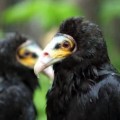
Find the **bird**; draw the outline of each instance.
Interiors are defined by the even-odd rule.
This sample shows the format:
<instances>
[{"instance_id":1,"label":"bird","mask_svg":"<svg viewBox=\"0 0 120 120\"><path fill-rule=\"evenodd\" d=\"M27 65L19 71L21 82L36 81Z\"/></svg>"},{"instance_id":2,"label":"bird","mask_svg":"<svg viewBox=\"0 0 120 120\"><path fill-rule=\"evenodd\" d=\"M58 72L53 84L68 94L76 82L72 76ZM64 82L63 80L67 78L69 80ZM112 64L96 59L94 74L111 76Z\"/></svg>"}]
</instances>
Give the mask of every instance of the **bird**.
<instances>
[{"instance_id":1,"label":"bird","mask_svg":"<svg viewBox=\"0 0 120 120\"><path fill-rule=\"evenodd\" d=\"M98 25L82 17L73 17L67 19L62 22L57 32L50 42L44 49L38 59L34 67L34 71L37 76L42 70L43 70L49 66L53 65L54 73L54 79L53 83L51 87L48 91L46 97L47 101L46 102L46 108L47 120L120 120L120 77L119 73L116 68L112 65L108 55L107 47L102 31Z\"/></svg>"},{"instance_id":2,"label":"bird","mask_svg":"<svg viewBox=\"0 0 120 120\"><path fill-rule=\"evenodd\" d=\"M8 33L5 38L1 39L0 42L0 120L35 120L37 114L33 101L33 95L36 88L39 87L38 81L33 69L35 63L38 58L39 54L41 51L40 47L39 46L36 42L32 40L27 36L20 33ZM44 72L49 75L47 70Z\"/></svg>"}]
</instances>

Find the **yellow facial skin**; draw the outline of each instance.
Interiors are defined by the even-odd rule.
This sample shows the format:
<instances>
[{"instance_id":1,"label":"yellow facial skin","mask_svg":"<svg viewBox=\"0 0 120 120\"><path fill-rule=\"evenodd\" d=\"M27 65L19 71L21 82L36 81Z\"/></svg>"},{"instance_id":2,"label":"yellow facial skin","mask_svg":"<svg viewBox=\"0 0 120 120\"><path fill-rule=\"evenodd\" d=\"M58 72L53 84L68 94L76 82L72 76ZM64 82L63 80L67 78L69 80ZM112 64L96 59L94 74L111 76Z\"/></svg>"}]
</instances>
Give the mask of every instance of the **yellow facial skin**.
<instances>
[{"instance_id":1,"label":"yellow facial skin","mask_svg":"<svg viewBox=\"0 0 120 120\"><path fill-rule=\"evenodd\" d=\"M58 62L62 60L68 56L69 56L74 52L76 48L76 44L73 38L70 36L63 34L61 35L56 36L58 35L56 35L53 39L45 48L42 52L42 53L39 58L34 68L35 74L37 74L49 66L54 64L54 63Z\"/></svg>"},{"instance_id":2,"label":"yellow facial skin","mask_svg":"<svg viewBox=\"0 0 120 120\"><path fill-rule=\"evenodd\" d=\"M39 47L38 45L37 47L37 44L29 42L22 44L18 49L16 53L16 57L19 63L25 66L33 69L36 62L38 58L40 53L41 53L41 51Z\"/></svg>"},{"instance_id":3,"label":"yellow facial skin","mask_svg":"<svg viewBox=\"0 0 120 120\"><path fill-rule=\"evenodd\" d=\"M18 56L22 56L20 57L17 56L18 61L25 66L29 66L27 67L33 68L37 60L37 56L35 59L32 55L34 53L31 53L31 52L24 49L20 49L18 53L20 55ZM28 55L25 53L30 53ZM25 56L25 54L26 54L26 55Z\"/></svg>"},{"instance_id":4,"label":"yellow facial skin","mask_svg":"<svg viewBox=\"0 0 120 120\"><path fill-rule=\"evenodd\" d=\"M71 54L72 54L71 48L74 47L74 43L72 43L69 39L68 41L67 39L63 41L63 43L60 44L60 48L52 50L50 53L53 58L63 58L69 56ZM68 47L66 47L64 46L64 41L67 42Z\"/></svg>"},{"instance_id":5,"label":"yellow facial skin","mask_svg":"<svg viewBox=\"0 0 120 120\"><path fill-rule=\"evenodd\" d=\"M61 50L57 50L51 51L51 55L54 59L57 58L63 58L68 56L72 53L69 51L67 51L60 49Z\"/></svg>"},{"instance_id":6,"label":"yellow facial skin","mask_svg":"<svg viewBox=\"0 0 120 120\"><path fill-rule=\"evenodd\" d=\"M72 54L73 51L76 45L74 44L76 44L73 38L70 36L64 34L64 36L55 36L51 42L47 45L43 51L43 54L45 52L49 53L50 57L54 59L55 58L61 58L69 56L71 54Z\"/></svg>"}]
</instances>

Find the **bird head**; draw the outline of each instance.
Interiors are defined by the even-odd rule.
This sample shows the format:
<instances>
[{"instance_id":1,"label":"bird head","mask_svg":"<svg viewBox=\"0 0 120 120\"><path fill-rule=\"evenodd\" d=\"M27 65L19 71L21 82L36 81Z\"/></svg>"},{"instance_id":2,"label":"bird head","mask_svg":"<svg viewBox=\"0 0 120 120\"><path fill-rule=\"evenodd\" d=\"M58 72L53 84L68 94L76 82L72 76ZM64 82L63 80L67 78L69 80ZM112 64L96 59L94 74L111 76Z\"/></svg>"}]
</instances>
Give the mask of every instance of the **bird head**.
<instances>
[{"instance_id":1,"label":"bird head","mask_svg":"<svg viewBox=\"0 0 120 120\"><path fill-rule=\"evenodd\" d=\"M34 42L30 40L28 40L26 41L19 46L18 47L16 51L16 56L17 60L20 64L25 66L29 68L33 68L38 58L41 51L38 45Z\"/></svg>"},{"instance_id":2,"label":"bird head","mask_svg":"<svg viewBox=\"0 0 120 120\"><path fill-rule=\"evenodd\" d=\"M33 71L34 66L42 50L41 49L38 44L34 41L30 39L24 35L22 35L18 33L8 33L6 36L6 38L0 41L0 67L3 68L4 71L9 71L7 70L14 71L15 71L19 73L22 72L20 73L25 73L25 71L29 73L31 71ZM48 77L52 78L53 77L52 70L53 69L49 68L42 72L45 73Z\"/></svg>"},{"instance_id":3,"label":"bird head","mask_svg":"<svg viewBox=\"0 0 120 120\"><path fill-rule=\"evenodd\" d=\"M16 52L16 56L17 60L20 64L29 68L33 69L36 62L42 50L41 49L35 41L32 41L28 39L28 40L23 43L17 48ZM51 67L48 68L43 71L44 74L48 76L48 77L52 79L53 77L53 71Z\"/></svg>"},{"instance_id":4,"label":"bird head","mask_svg":"<svg viewBox=\"0 0 120 120\"><path fill-rule=\"evenodd\" d=\"M7 63L6 66L8 65L8 66L12 65L13 67L17 66L15 67L24 67L28 68L33 69L35 63L38 58L41 51L40 47L35 43L36 42L29 39L23 35L21 35L17 33L12 33L8 35L7 34L6 40L1 41L1 46L0 50L1 62Z\"/></svg>"},{"instance_id":5,"label":"bird head","mask_svg":"<svg viewBox=\"0 0 120 120\"><path fill-rule=\"evenodd\" d=\"M107 53L106 45L103 38L102 33L98 26L95 24L85 20L83 18L77 17L79 18L71 18L66 20L61 24L58 32L53 38L51 41L45 48L42 52L34 68L35 73L38 74L38 73L46 68L51 65L58 65L68 69L73 69L77 67L82 67L80 68L86 67L90 65L99 65L105 62L108 62L109 60Z\"/></svg>"}]
</instances>

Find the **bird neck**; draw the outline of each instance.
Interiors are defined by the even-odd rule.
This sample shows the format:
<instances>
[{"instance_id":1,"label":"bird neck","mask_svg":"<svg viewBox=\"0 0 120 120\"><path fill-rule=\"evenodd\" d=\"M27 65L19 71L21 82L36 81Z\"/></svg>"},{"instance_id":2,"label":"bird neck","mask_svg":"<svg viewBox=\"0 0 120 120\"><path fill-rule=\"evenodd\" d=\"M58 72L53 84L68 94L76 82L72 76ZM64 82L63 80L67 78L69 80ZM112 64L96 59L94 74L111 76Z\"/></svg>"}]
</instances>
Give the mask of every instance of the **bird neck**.
<instances>
[{"instance_id":1,"label":"bird neck","mask_svg":"<svg viewBox=\"0 0 120 120\"><path fill-rule=\"evenodd\" d=\"M57 86L60 89L65 92L76 93L74 92L78 93L82 93L80 92L84 93L88 92L91 88L93 86L101 80L102 80L101 77L103 77L107 74L111 74L115 72L116 72L116 71L111 64L107 63L106 63L102 65L97 68L96 67L91 65L92 66L87 66L87 67L83 69L80 67L76 67L76 69L66 69L62 68L62 66L60 65L58 70L58 66L56 66L54 67L54 71L55 73L53 86Z\"/></svg>"},{"instance_id":2,"label":"bird neck","mask_svg":"<svg viewBox=\"0 0 120 120\"><path fill-rule=\"evenodd\" d=\"M94 66L89 66L85 68L87 69L82 69L78 64L78 67L73 67L77 69L67 69L67 67L60 64L56 64L53 66L54 70L54 79L52 87L48 92L47 95L47 112L48 114L51 110L52 107L53 111L54 116L53 118L61 113L64 114L64 115L68 114L65 112L63 113L63 111L68 111L69 107L68 107L70 102L72 101L75 96L80 96L89 92L93 87L94 86L99 82L104 79L107 75L107 74L111 74L115 72L114 68L109 64L104 64L97 68ZM56 107L54 106L57 106L57 109L55 109ZM55 115L54 113L55 113L57 114Z\"/></svg>"},{"instance_id":3,"label":"bird neck","mask_svg":"<svg viewBox=\"0 0 120 120\"><path fill-rule=\"evenodd\" d=\"M22 84L26 86L32 93L38 85L37 77L35 75L33 71L34 70L28 70L24 71L26 70L14 69L9 69L5 70L7 69L2 69L2 71L0 73L0 77L2 80L7 82L11 84L11 85Z\"/></svg>"}]
</instances>

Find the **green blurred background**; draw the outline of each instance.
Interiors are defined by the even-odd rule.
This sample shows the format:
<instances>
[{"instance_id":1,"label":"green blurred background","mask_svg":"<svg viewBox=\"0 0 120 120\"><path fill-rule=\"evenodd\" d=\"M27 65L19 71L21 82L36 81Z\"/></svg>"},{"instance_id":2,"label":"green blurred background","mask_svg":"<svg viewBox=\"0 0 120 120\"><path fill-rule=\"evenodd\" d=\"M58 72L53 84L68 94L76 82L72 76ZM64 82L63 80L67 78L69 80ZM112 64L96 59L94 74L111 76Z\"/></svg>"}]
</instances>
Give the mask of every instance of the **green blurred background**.
<instances>
[{"instance_id":1,"label":"green blurred background","mask_svg":"<svg viewBox=\"0 0 120 120\"><path fill-rule=\"evenodd\" d=\"M107 43L109 55L112 63L119 71L120 69L120 17L120 0L0 0L0 37L3 37L6 32L15 32L15 31L29 35L40 43L41 47L44 47L46 44L56 32L58 27L61 22L67 18L74 16L84 16L91 21L92 21L98 24L103 31L104 37ZM41 89L37 89L34 94L34 102L36 106L38 113L38 115L37 120L46 120L45 111L46 104L45 103L45 96L47 91L50 87L52 82L45 76L41 74L40 77L41 78L39 81L41 85Z\"/></svg>"}]
</instances>

